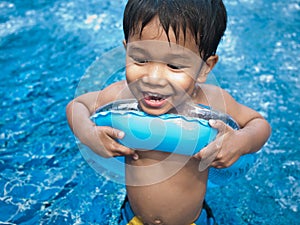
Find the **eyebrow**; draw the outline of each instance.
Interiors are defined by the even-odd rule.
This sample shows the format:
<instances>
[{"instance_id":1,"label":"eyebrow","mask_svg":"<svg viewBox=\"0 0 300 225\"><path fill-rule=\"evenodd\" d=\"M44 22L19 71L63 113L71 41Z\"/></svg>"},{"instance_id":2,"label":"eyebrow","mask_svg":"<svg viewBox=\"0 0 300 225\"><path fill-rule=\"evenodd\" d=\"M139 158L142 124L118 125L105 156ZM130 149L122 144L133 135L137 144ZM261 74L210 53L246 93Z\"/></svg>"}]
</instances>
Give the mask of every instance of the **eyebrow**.
<instances>
[{"instance_id":1,"label":"eyebrow","mask_svg":"<svg viewBox=\"0 0 300 225\"><path fill-rule=\"evenodd\" d=\"M191 59L191 57L188 57L187 54L180 54L170 53L163 57L165 61L166 60L185 60L190 61ZM131 46L129 49L129 54L130 56L130 52L136 52L144 55L151 58L154 58L152 57L151 57L151 53L140 47L135 46Z\"/></svg>"},{"instance_id":2,"label":"eyebrow","mask_svg":"<svg viewBox=\"0 0 300 225\"><path fill-rule=\"evenodd\" d=\"M132 46L128 48L129 52L129 53L133 51L133 52L137 52L145 55L150 55L149 52L148 52L142 48L136 46Z\"/></svg>"},{"instance_id":3,"label":"eyebrow","mask_svg":"<svg viewBox=\"0 0 300 225\"><path fill-rule=\"evenodd\" d=\"M191 58L184 54L169 54L167 57L167 59L178 60L176 59L181 60L191 60Z\"/></svg>"}]
</instances>

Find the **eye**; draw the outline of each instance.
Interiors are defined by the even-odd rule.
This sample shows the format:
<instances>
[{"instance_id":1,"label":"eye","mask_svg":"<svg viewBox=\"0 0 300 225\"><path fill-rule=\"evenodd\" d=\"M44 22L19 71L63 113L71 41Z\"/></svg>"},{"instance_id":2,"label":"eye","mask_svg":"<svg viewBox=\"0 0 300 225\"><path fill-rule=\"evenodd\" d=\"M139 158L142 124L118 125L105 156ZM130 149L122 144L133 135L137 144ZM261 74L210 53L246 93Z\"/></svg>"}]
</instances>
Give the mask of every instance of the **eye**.
<instances>
[{"instance_id":1,"label":"eye","mask_svg":"<svg viewBox=\"0 0 300 225\"><path fill-rule=\"evenodd\" d=\"M167 64L168 67L174 70L181 70L187 67L182 65L181 65Z\"/></svg>"},{"instance_id":2,"label":"eye","mask_svg":"<svg viewBox=\"0 0 300 225\"><path fill-rule=\"evenodd\" d=\"M146 59L133 56L130 57L134 60L133 61L139 64L144 64L149 62L150 61Z\"/></svg>"}]
</instances>

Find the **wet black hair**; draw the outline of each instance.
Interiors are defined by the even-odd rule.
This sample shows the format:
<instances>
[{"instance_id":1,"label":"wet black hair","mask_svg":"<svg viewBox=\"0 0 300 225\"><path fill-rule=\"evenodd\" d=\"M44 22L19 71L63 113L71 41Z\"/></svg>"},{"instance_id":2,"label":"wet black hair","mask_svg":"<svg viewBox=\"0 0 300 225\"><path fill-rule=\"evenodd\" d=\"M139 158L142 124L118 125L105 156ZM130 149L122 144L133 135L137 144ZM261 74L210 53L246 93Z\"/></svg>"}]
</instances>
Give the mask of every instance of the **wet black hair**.
<instances>
[{"instance_id":1,"label":"wet black hair","mask_svg":"<svg viewBox=\"0 0 300 225\"><path fill-rule=\"evenodd\" d=\"M140 36L144 28L154 17L158 16L160 22L169 39L169 30L173 29L177 42L179 39L179 35L182 30L185 39L187 30L189 30L193 36L197 45L199 46L199 52L204 61L206 61L208 57L215 54L219 43L226 29L227 15L225 7L222 0L128 0L124 13L123 24L123 29L126 43L128 40L129 36L139 34Z\"/></svg>"}]
</instances>

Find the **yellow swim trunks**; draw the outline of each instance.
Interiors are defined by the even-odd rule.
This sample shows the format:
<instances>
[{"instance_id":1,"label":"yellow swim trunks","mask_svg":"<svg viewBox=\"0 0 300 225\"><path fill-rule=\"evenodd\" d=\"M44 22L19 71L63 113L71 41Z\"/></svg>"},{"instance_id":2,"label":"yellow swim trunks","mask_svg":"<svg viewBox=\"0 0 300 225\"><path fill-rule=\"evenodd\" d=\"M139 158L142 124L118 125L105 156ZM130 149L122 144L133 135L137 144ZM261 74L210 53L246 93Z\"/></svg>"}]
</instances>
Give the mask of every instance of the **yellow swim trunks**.
<instances>
[{"instance_id":1,"label":"yellow swim trunks","mask_svg":"<svg viewBox=\"0 0 300 225\"><path fill-rule=\"evenodd\" d=\"M126 197L124 202L121 208L121 214L119 222L119 225L143 225L142 221L135 216L132 210L128 201L128 198ZM197 220L193 223L190 225L215 225L217 224L211 210L205 201L204 200L202 211L200 215Z\"/></svg>"}]
</instances>

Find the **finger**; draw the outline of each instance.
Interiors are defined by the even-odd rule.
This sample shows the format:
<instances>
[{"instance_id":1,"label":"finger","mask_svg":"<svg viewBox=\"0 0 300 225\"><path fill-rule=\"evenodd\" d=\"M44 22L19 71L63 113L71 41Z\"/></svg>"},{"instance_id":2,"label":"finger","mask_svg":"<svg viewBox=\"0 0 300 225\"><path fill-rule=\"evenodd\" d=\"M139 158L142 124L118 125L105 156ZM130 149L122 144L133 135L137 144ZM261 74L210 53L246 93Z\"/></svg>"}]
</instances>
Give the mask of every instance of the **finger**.
<instances>
[{"instance_id":1,"label":"finger","mask_svg":"<svg viewBox=\"0 0 300 225\"><path fill-rule=\"evenodd\" d=\"M228 128L228 127L223 121L219 120L215 120L211 119L210 121L209 119L209 125L213 128L217 129L218 130L218 134L222 134L226 132Z\"/></svg>"},{"instance_id":2,"label":"finger","mask_svg":"<svg viewBox=\"0 0 300 225\"><path fill-rule=\"evenodd\" d=\"M110 127L101 127L102 131L107 135L103 136L102 136L101 140L105 148L113 154L113 156L133 155L134 154L134 150L127 147L117 142L116 140L124 138L125 134L124 132L114 128Z\"/></svg>"},{"instance_id":3,"label":"finger","mask_svg":"<svg viewBox=\"0 0 300 225\"><path fill-rule=\"evenodd\" d=\"M213 167L218 169L225 168L223 165L217 162L214 162L210 165Z\"/></svg>"},{"instance_id":4,"label":"finger","mask_svg":"<svg viewBox=\"0 0 300 225\"><path fill-rule=\"evenodd\" d=\"M135 152L132 156L133 161L134 160L138 160L139 159L139 155L136 153Z\"/></svg>"},{"instance_id":5,"label":"finger","mask_svg":"<svg viewBox=\"0 0 300 225\"><path fill-rule=\"evenodd\" d=\"M225 159L225 158L221 156L222 157L217 156L216 160L213 162L212 162L211 166L215 167L216 168L227 168L229 167L236 162L238 158L237 159L235 158Z\"/></svg>"},{"instance_id":6,"label":"finger","mask_svg":"<svg viewBox=\"0 0 300 225\"><path fill-rule=\"evenodd\" d=\"M102 127L103 131L111 137L111 138L116 139L123 139L125 135L126 134L122 131L111 127L107 127L106 126Z\"/></svg>"},{"instance_id":7,"label":"finger","mask_svg":"<svg viewBox=\"0 0 300 225\"><path fill-rule=\"evenodd\" d=\"M205 170L210 166L217 156L220 149L216 148L215 144L211 144L204 148L198 153L193 157L200 159L199 166L198 165L198 170L201 172Z\"/></svg>"},{"instance_id":8,"label":"finger","mask_svg":"<svg viewBox=\"0 0 300 225\"><path fill-rule=\"evenodd\" d=\"M211 166L218 169L225 168L229 167L230 165L223 163L225 162L216 161L214 162L212 162Z\"/></svg>"},{"instance_id":9,"label":"finger","mask_svg":"<svg viewBox=\"0 0 300 225\"><path fill-rule=\"evenodd\" d=\"M119 156L130 155L134 155L135 153L135 151L134 150L123 145L114 140L111 140L110 145L108 148L112 153L113 151L114 156L118 155Z\"/></svg>"}]
</instances>

